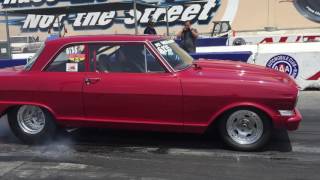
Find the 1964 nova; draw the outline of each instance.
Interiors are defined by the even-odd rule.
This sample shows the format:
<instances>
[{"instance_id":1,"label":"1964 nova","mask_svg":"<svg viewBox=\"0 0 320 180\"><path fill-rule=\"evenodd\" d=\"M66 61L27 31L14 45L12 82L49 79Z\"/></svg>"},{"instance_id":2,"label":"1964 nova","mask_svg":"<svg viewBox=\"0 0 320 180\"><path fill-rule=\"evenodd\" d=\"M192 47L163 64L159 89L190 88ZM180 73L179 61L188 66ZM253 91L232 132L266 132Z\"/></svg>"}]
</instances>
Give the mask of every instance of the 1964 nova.
<instances>
[{"instance_id":1,"label":"1964 nova","mask_svg":"<svg viewBox=\"0 0 320 180\"><path fill-rule=\"evenodd\" d=\"M189 133L204 133L214 128L218 130L224 142L234 149L247 151L261 149L268 141L273 128L280 129L296 130L302 118L299 112L295 107L298 97L298 88L295 83L287 74L263 67L237 62L199 60L195 61L173 41L157 36L108 35L110 36L84 36L63 38L46 42L34 57L23 67L15 67L0 70L0 115L8 114L8 120L11 128L15 135L24 142L31 144L44 142L52 138L58 127L101 127L119 129L144 130Z\"/></svg>"}]
</instances>

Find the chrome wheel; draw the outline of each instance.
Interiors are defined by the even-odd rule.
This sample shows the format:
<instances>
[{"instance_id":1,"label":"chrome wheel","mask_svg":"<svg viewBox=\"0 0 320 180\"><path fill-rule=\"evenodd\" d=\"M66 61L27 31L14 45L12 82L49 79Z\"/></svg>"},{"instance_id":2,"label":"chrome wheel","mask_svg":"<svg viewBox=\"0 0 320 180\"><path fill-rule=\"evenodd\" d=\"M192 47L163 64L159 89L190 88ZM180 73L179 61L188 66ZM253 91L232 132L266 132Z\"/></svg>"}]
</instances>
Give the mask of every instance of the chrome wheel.
<instances>
[{"instance_id":1,"label":"chrome wheel","mask_svg":"<svg viewBox=\"0 0 320 180\"><path fill-rule=\"evenodd\" d=\"M40 132L44 129L45 125L45 119L46 121L45 115L43 111L40 107L28 105L25 105L20 107L17 114L17 118L18 124L21 129L24 133L31 134L36 134Z\"/></svg>"},{"instance_id":2,"label":"chrome wheel","mask_svg":"<svg viewBox=\"0 0 320 180\"><path fill-rule=\"evenodd\" d=\"M258 114L252 111L248 110L239 110L231 114L227 120L226 129L228 134L232 140L239 144L244 145L249 145L255 143L262 137L263 133L263 123L261 119Z\"/></svg>"}]
</instances>

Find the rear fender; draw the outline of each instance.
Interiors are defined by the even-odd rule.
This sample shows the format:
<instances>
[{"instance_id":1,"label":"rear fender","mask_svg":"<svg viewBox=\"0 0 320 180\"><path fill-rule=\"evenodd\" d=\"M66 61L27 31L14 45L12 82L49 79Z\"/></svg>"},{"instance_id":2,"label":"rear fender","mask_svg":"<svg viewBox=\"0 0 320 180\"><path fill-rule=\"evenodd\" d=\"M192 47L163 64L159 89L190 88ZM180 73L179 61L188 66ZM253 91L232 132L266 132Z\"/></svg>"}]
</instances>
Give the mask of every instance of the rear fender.
<instances>
[{"instance_id":1,"label":"rear fender","mask_svg":"<svg viewBox=\"0 0 320 180\"><path fill-rule=\"evenodd\" d=\"M48 106L47 105L35 102L7 102L1 101L0 104L0 116L2 116L8 113L8 111L12 109L14 107L25 105L29 105L38 106L49 111L54 117L56 117L56 113Z\"/></svg>"}]
</instances>

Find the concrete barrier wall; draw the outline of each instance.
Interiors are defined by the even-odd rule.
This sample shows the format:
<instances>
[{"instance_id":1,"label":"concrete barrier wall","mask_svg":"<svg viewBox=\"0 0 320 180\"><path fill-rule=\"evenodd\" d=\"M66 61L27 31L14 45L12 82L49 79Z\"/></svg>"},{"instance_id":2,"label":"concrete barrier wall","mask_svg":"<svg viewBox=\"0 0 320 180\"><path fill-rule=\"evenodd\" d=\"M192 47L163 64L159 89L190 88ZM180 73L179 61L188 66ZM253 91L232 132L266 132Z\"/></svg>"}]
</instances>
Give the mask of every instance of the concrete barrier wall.
<instances>
[{"instance_id":1,"label":"concrete barrier wall","mask_svg":"<svg viewBox=\"0 0 320 180\"><path fill-rule=\"evenodd\" d=\"M255 58L249 60L248 63L251 63L264 66L288 73L291 77L295 79L298 84L302 89L315 87L320 88L320 43L286 43L284 44L261 44L257 46L258 51Z\"/></svg>"},{"instance_id":2,"label":"concrete barrier wall","mask_svg":"<svg viewBox=\"0 0 320 180\"><path fill-rule=\"evenodd\" d=\"M10 67L15 66L25 65L27 62L27 60L28 58L33 56L35 54L33 53L24 53L22 54L14 54L12 55L12 59L0 59L0 68Z\"/></svg>"}]
</instances>

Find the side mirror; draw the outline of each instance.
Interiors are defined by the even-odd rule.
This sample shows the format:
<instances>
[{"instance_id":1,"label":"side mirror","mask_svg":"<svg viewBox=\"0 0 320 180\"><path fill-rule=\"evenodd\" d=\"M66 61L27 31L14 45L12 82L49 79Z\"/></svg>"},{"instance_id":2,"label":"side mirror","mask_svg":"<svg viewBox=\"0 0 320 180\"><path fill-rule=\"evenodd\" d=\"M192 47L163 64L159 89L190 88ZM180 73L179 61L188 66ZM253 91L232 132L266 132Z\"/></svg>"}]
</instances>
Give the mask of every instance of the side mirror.
<instances>
[{"instance_id":1,"label":"side mirror","mask_svg":"<svg viewBox=\"0 0 320 180\"><path fill-rule=\"evenodd\" d=\"M29 63L31 61L32 57L33 56L29 56L27 59L27 63Z\"/></svg>"}]
</instances>

